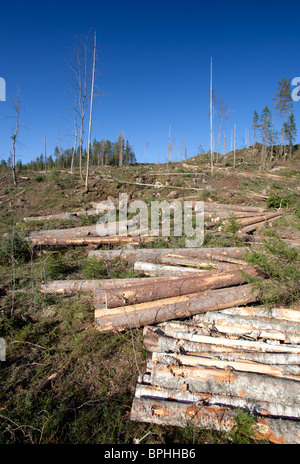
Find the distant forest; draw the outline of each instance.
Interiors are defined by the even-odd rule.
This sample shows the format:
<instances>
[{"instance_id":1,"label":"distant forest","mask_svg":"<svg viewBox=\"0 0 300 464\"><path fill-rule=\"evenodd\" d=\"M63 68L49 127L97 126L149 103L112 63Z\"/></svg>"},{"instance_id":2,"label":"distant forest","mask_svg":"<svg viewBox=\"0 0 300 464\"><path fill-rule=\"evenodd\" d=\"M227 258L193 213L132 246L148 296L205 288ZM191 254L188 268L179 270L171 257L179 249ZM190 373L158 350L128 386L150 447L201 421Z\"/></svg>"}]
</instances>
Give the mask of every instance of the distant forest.
<instances>
[{"instance_id":1,"label":"distant forest","mask_svg":"<svg viewBox=\"0 0 300 464\"><path fill-rule=\"evenodd\" d=\"M94 139L91 146L90 161L90 166L97 166L108 165L115 166L130 165L136 162L136 157L133 149L128 140L125 140L121 132L117 141L113 142L107 139L98 140ZM60 147L56 146L53 153L46 157L47 169L64 169L62 168L71 169L73 154L74 154L74 159L73 163L74 168L79 167L80 153L80 147L77 148L74 153L74 148L61 149ZM23 165L20 159L16 164L16 171L20 171L25 169L37 171L45 169L45 155L43 154L36 157L36 159ZM7 162L3 160L0 165L3 167L11 167L12 160L8 158ZM83 149L82 164L85 163L87 155L87 149Z\"/></svg>"}]
</instances>

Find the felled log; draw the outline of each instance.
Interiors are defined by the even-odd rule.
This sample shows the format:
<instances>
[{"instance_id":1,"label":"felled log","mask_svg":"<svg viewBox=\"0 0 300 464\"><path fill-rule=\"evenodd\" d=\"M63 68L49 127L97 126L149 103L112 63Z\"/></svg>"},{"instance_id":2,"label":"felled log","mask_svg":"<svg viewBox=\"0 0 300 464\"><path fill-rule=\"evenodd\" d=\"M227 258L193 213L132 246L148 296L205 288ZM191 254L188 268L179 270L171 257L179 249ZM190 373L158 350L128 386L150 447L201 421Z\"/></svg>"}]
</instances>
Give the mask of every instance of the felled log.
<instances>
[{"instance_id":1,"label":"felled log","mask_svg":"<svg viewBox=\"0 0 300 464\"><path fill-rule=\"evenodd\" d=\"M230 287L246 283L246 275L254 277L260 274L259 270L254 267L248 267L243 274L238 270L216 272L214 271L206 272L200 275L193 273L189 275L186 274L177 279L156 279L155 286L152 279L145 279L141 282L135 282L131 285L126 285L124 290L117 286L114 288L109 288L105 291L107 303L106 308L112 308L122 306L134 305L142 303L185 295L205 291L211 289Z\"/></svg>"},{"instance_id":2,"label":"felled log","mask_svg":"<svg viewBox=\"0 0 300 464\"><path fill-rule=\"evenodd\" d=\"M221 313L195 315L195 320L200 331L203 326L205 334L209 330L217 331L223 334L241 336L246 336L255 339L259 339L278 340L285 343L296 344L300 344L300 325L299 323L284 321L278 321L275 319L235 316Z\"/></svg>"},{"instance_id":3,"label":"felled log","mask_svg":"<svg viewBox=\"0 0 300 464\"><path fill-rule=\"evenodd\" d=\"M242 226L241 232L244 233L250 233L264 226L268 223L272 223L273 221L278 219L281 215L281 214L278 215L264 221L260 221L250 225L243 227Z\"/></svg>"},{"instance_id":4,"label":"felled log","mask_svg":"<svg viewBox=\"0 0 300 464\"><path fill-rule=\"evenodd\" d=\"M282 308L254 307L256 306L251 307L247 306L248 307L243 307L231 308L223 310L222 313L231 315L236 316L257 317L261 317L266 318L269 320L275 319L278 320L284 320L292 322L300 323L300 310L295 310L288 308Z\"/></svg>"},{"instance_id":5,"label":"felled log","mask_svg":"<svg viewBox=\"0 0 300 464\"><path fill-rule=\"evenodd\" d=\"M78 280L61 280L46 282L42 282L40 286L40 292L47 294L63 294L84 293L93 292L97 289L101 289L108 288L112 285L114 287L123 283L131 283L137 282L143 280L139 278L127 278L125 279L112 279Z\"/></svg>"},{"instance_id":6,"label":"felled log","mask_svg":"<svg viewBox=\"0 0 300 464\"><path fill-rule=\"evenodd\" d=\"M105 261L117 258L126 260L128 262L132 263L136 261L144 261L162 263L162 258L172 255L177 255L197 259L208 259L212 260L220 257L235 258L242 258L246 253L248 249L247 247L225 247L221 248L164 248L160 249L156 248L149 248L134 250L93 250L89 252L89 257L95 256Z\"/></svg>"},{"instance_id":7,"label":"felled log","mask_svg":"<svg viewBox=\"0 0 300 464\"><path fill-rule=\"evenodd\" d=\"M246 397L249 402L255 402L264 401L293 407L299 402L300 384L298 380L284 378L250 372L244 372L231 369L223 369L212 367L208 367L200 364L196 367L176 364L167 364L156 362L151 370L151 381L152 385L165 387L180 390L188 383L188 391L199 393L206 392L213 394L222 394L238 397Z\"/></svg>"},{"instance_id":8,"label":"felled log","mask_svg":"<svg viewBox=\"0 0 300 464\"><path fill-rule=\"evenodd\" d=\"M185 322L171 321L169 322L160 324L158 328L162 328L164 334L169 337L182 340L186 340L201 344L201 350L205 350L204 345L214 345L215 349L210 346L206 349L210 350L223 352L224 349L232 351L238 350L242 351L280 353L285 353L298 354L300 351L300 345L276 344L267 343L264 341L255 341L251 340L227 338L224 336L218 336L204 335L195 322L189 323Z\"/></svg>"},{"instance_id":9,"label":"felled log","mask_svg":"<svg viewBox=\"0 0 300 464\"><path fill-rule=\"evenodd\" d=\"M194 293L185 295L132 305L125 306L123 305L113 309L103 308L103 305L97 306L97 292L95 292L95 316L96 328L101 332L121 331L135 327L140 327L173 319L191 316L202 312L218 310L220 309L252 303L258 300L260 295L259 291L255 290L249 285L240 285L240 286Z\"/></svg>"},{"instance_id":10,"label":"felled log","mask_svg":"<svg viewBox=\"0 0 300 464\"><path fill-rule=\"evenodd\" d=\"M206 270L194 268L175 266L169 266L161 264L157 264L145 262L137 261L134 265L134 270L138 273L145 276L165 276L184 275L190 273L205 273Z\"/></svg>"},{"instance_id":11,"label":"felled log","mask_svg":"<svg viewBox=\"0 0 300 464\"><path fill-rule=\"evenodd\" d=\"M224 258L218 257L218 260L202 260L190 258L187 258L181 255L170 254L161 258L161 262L164 264L169 264L181 266L185 266L198 268L205 269L205 268L212 269L227 269L227 270L235 268L242 266L247 266L247 263L240 260L236 260L228 258Z\"/></svg>"},{"instance_id":12,"label":"felled log","mask_svg":"<svg viewBox=\"0 0 300 464\"><path fill-rule=\"evenodd\" d=\"M293 407L289 406L285 406L264 401L248 403L247 398L224 395L214 395L207 393L202 393L190 392L186 389L181 390L177 390L164 387L160 387L145 383L138 383L136 386L134 401L139 398L142 404L145 400L154 399L157 401L163 400L164 401L174 401L206 408L209 410L209 407L215 406L229 408L242 409L248 411L255 417L260 416L266 417L275 416L296 420L295 413L299 411L298 406Z\"/></svg>"},{"instance_id":13,"label":"felled log","mask_svg":"<svg viewBox=\"0 0 300 464\"><path fill-rule=\"evenodd\" d=\"M203 429L214 429L220 431L230 432L236 424L234 419L235 413L234 409L217 406L205 406L201 404L197 404L174 401L168 401L151 398L134 398L131 410L131 420L162 425L177 426L183 427L190 426L194 426ZM300 423L295 421L270 418L261 418L259 417L255 419L255 424L253 428L253 435L255 439L268 440L275 444L296 444L300 443Z\"/></svg>"},{"instance_id":14,"label":"felled log","mask_svg":"<svg viewBox=\"0 0 300 464\"><path fill-rule=\"evenodd\" d=\"M205 211L219 211L219 210L223 211L230 210L242 212L253 212L251 213L260 212L265 212L265 208L263 207L258 207L242 205L235 205L225 204L204 202L204 207Z\"/></svg>"},{"instance_id":15,"label":"felled log","mask_svg":"<svg viewBox=\"0 0 300 464\"><path fill-rule=\"evenodd\" d=\"M145 282L150 283L154 286L159 282L161 282L163 278L148 278L138 277L136 278L127 278L84 280L59 280L47 282L42 282L40 286L40 290L42 293L55 294L65 294L94 292L95 290L118 289L120 292L128 287L130 288L137 283ZM174 276L169 278L165 279L165 284L170 282L170 280L180 279L180 276Z\"/></svg>"},{"instance_id":16,"label":"felled log","mask_svg":"<svg viewBox=\"0 0 300 464\"><path fill-rule=\"evenodd\" d=\"M136 244L153 242L155 239L155 237L140 236L142 237L116 235L118 236L108 236L104 237L96 236L74 237L75 236L67 237L69 236L61 237L52 237L42 236L29 239L33 246L52 245L60 246L75 245L95 245L112 244L110 245L126 243L131 244ZM164 239L167 241L167 238Z\"/></svg>"},{"instance_id":17,"label":"felled log","mask_svg":"<svg viewBox=\"0 0 300 464\"><path fill-rule=\"evenodd\" d=\"M260 351L258 349L255 351L248 350L247 347L233 347L214 344L214 337L210 337L210 343L203 343L170 337L166 336L162 328L154 326L146 326L143 331L143 343L146 349L151 352L164 353L173 353L177 354L184 353L190 355L195 355L208 358L209 357L225 361L239 361L243 360L261 364L268 364L272 366L277 365L283 374L291 374L300 376L300 348L291 353Z\"/></svg>"},{"instance_id":18,"label":"felled log","mask_svg":"<svg viewBox=\"0 0 300 464\"><path fill-rule=\"evenodd\" d=\"M74 212L69 212L53 214L39 216L25 217L23 218L23 222L35 221L52 220L61 220L70 219L75 217L79 217L93 215L97 215L97 212L94 210L82 210Z\"/></svg>"},{"instance_id":19,"label":"felled log","mask_svg":"<svg viewBox=\"0 0 300 464\"><path fill-rule=\"evenodd\" d=\"M183 366L193 367L214 368L226 370L233 370L239 372L262 374L285 379L290 379L300 381L299 375L297 375L285 372L279 365L273 366L272 365L242 360L219 359L216 357L211 357L195 355L188 355L173 353L153 353L152 359L154 363ZM300 416L300 408L299 410L299 418Z\"/></svg>"}]
</instances>

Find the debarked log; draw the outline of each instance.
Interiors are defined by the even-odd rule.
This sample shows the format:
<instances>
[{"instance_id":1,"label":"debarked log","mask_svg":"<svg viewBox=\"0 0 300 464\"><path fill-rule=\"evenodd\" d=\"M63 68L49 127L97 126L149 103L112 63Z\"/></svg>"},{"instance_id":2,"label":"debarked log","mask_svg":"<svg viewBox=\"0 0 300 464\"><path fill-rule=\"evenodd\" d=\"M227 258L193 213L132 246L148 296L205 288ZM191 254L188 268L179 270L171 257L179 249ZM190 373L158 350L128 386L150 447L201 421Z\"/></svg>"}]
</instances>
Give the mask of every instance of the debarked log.
<instances>
[{"instance_id":1,"label":"debarked log","mask_svg":"<svg viewBox=\"0 0 300 464\"><path fill-rule=\"evenodd\" d=\"M112 308L124 305L131 305L174 297L198 292L202 292L209 289L214 289L237 286L247 282L247 276L256 277L261 273L256 267L248 267L243 270L243 274L240 270L224 271L208 271L197 275L197 270L187 268L179 269L180 273L184 275L176 279L156 279L155 285L153 285L153 279L148 280L144 278L142 282L133 282L132 286L128 285L123 289L117 287L106 290L107 307ZM184 270L189 270L191 275L185 274ZM165 274L172 275L172 269ZM134 270L140 270L140 267L135 266ZM163 268L168 268L171 266L163 266ZM174 267L176 272L179 268ZM160 266L153 264L151 266ZM142 263L145 265L150 263Z\"/></svg>"},{"instance_id":2,"label":"debarked log","mask_svg":"<svg viewBox=\"0 0 300 464\"><path fill-rule=\"evenodd\" d=\"M117 331L154 324L178 318L187 317L207 311L213 311L234 306L245 305L259 300L260 294L259 290L254 290L251 285L240 285L240 286L194 293L185 295L132 305L118 307L113 309L103 308L102 304L98 308L95 304L95 314L96 328L100 331L106 333L106 332Z\"/></svg>"},{"instance_id":3,"label":"debarked log","mask_svg":"<svg viewBox=\"0 0 300 464\"><path fill-rule=\"evenodd\" d=\"M131 420L164 425L185 427L189 425L198 427L201 429L212 429L229 432L236 424L234 417L236 413L233 409L219 406L205 406L201 404L193 404L174 401L167 401L158 399L146 398L134 398L131 410ZM296 444L300 443L300 423L296 421L257 417L253 430L253 434L256 439L261 439L268 440L275 444Z\"/></svg>"}]
</instances>

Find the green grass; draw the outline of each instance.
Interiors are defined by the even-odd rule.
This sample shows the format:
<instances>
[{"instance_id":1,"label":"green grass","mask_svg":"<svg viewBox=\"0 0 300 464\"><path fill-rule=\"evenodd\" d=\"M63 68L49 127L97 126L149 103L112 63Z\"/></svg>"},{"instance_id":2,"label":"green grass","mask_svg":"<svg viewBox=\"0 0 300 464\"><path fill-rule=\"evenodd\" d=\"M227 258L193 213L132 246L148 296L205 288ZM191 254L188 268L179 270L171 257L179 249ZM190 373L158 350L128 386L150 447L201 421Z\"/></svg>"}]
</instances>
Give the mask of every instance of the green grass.
<instances>
[{"instance_id":1,"label":"green grass","mask_svg":"<svg viewBox=\"0 0 300 464\"><path fill-rule=\"evenodd\" d=\"M275 232L269 231L269 238L264 240L263 246L258 249L251 249L246 255L244 259L250 264L255 265L262 272L262 277L253 278L249 278L249 282L256 288L261 289L261 303L268 305L290 305L300 299L300 249L287 245Z\"/></svg>"}]
</instances>

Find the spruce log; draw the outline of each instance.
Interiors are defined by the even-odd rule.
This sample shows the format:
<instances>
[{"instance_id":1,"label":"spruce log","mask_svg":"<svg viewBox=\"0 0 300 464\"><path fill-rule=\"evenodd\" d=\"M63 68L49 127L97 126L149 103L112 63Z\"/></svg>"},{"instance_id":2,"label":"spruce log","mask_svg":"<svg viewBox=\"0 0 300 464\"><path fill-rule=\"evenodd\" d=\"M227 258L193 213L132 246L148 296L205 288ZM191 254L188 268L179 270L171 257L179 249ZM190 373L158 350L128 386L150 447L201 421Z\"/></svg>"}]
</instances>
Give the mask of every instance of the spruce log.
<instances>
[{"instance_id":1,"label":"spruce log","mask_svg":"<svg viewBox=\"0 0 300 464\"><path fill-rule=\"evenodd\" d=\"M128 287L131 288L133 284L146 282L155 285L163 281L167 284L171 280L180 279L180 276L173 276L169 278L144 278L140 277L134 278L124 278L80 280L59 280L46 282L42 282L40 286L40 290L42 293L55 294L85 293L97 290L115 289L122 290Z\"/></svg>"},{"instance_id":2,"label":"spruce log","mask_svg":"<svg viewBox=\"0 0 300 464\"><path fill-rule=\"evenodd\" d=\"M131 420L162 425L186 427L187 426L195 426L201 429L214 429L220 431L230 432L236 424L234 418L236 413L233 409L217 406L204 406L200 404L196 404L184 403L176 401L167 401L149 398L134 398L131 410ZM267 440L275 444L300 444L300 423L296 421L270 418L255 418L255 424L253 427L253 434L256 439Z\"/></svg>"},{"instance_id":3,"label":"spruce log","mask_svg":"<svg viewBox=\"0 0 300 464\"><path fill-rule=\"evenodd\" d=\"M188 258L180 255L170 254L167 256L161 258L162 264L170 264L180 266L185 266L206 269L204 268L223 269L227 269L227 270L235 268L236 270L240 266L246 266L249 265L245 262L236 260L232 260L232 262L227 262L227 259L230 260L230 258L224 258L225 263L219 262L223 260L223 258L220 258L220 261L206 260L199 260Z\"/></svg>"},{"instance_id":4,"label":"spruce log","mask_svg":"<svg viewBox=\"0 0 300 464\"><path fill-rule=\"evenodd\" d=\"M79 210L81 211L72 212L68 212L55 214L51 214L42 216L24 217L23 222L35 221L54 220L63 220L70 219L74 217L88 216L91 215L97 215L97 211L95 210Z\"/></svg>"},{"instance_id":5,"label":"spruce log","mask_svg":"<svg viewBox=\"0 0 300 464\"><path fill-rule=\"evenodd\" d=\"M164 248L160 249L156 248L147 248L135 250L123 249L125 250L93 250L89 252L89 257L95 256L105 261L117 258L120 258L132 263L136 261L150 261L158 263L161 263L161 259L166 256L173 255L179 255L196 259L216 259L217 257L242 258L246 253L248 249L247 247L225 247L223 248Z\"/></svg>"},{"instance_id":6,"label":"spruce log","mask_svg":"<svg viewBox=\"0 0 300 464\"><path fill-rule=\"evenodd\" d=\"M254 289L249 285L240 285L240 286L195 293L133 305L123 306L116 308L103 310L101 305L99 310L95 301L95 315L96 327L99 331L104 333L114 331L126 330L135 327L140 327L179 318L192 316L199 313L209 311L213 311L234 306L244 305L257 301L260 296L260 292Z\"/></svg>"},{"instance_id":7,"label":"spruce log","mask_svg":"<svg viewBox=\"0 0 300 464\"><path fill-rule=\"evenodd\" d=\"M105 237L95 236L77 237L77 238L73 236L69 237L68 236L62 237L46 237L42 236L29 239L33 246L52 245L61 246L86 245L102 245L104 244L109 245L120 244L124 243L140 245L138 244L142 243L149 243L155 241L155 237L140 236L136 237L132 236L121 236L109 236Z\"/></svg>"},{"instance_id":8,"label":"spruce log","mask_svg":"<svg viewBox=\"0 0 300 464\"><path fill-rule=\"evenodd\" d=\"M212 289L231 287L245 283L247 280L245 275L255 277L260 274L259 270L254 267L248 267L241 272L240 270L224 271L214 272L216 271L208 271L199 275L193 272L198 270L190 269L191 275L183 274L185 275L175 280L157 279L155 285L153 285L153 280L148 281L146 278L141 282L134 282L131 286L127 284L125 289L114 288L106 290L107 304L108 309L125 305L131 305L185 295ZM190 268L181 268L180 271L181 273ZM144 263L153 266L160 266L149 263ZM140 263L136 263L135 270L140 270L136 265ZM163 266L163 268L171 268L168 266ZM173 267L176 271L179 268Z\"/></svg>"}]
</instances>

